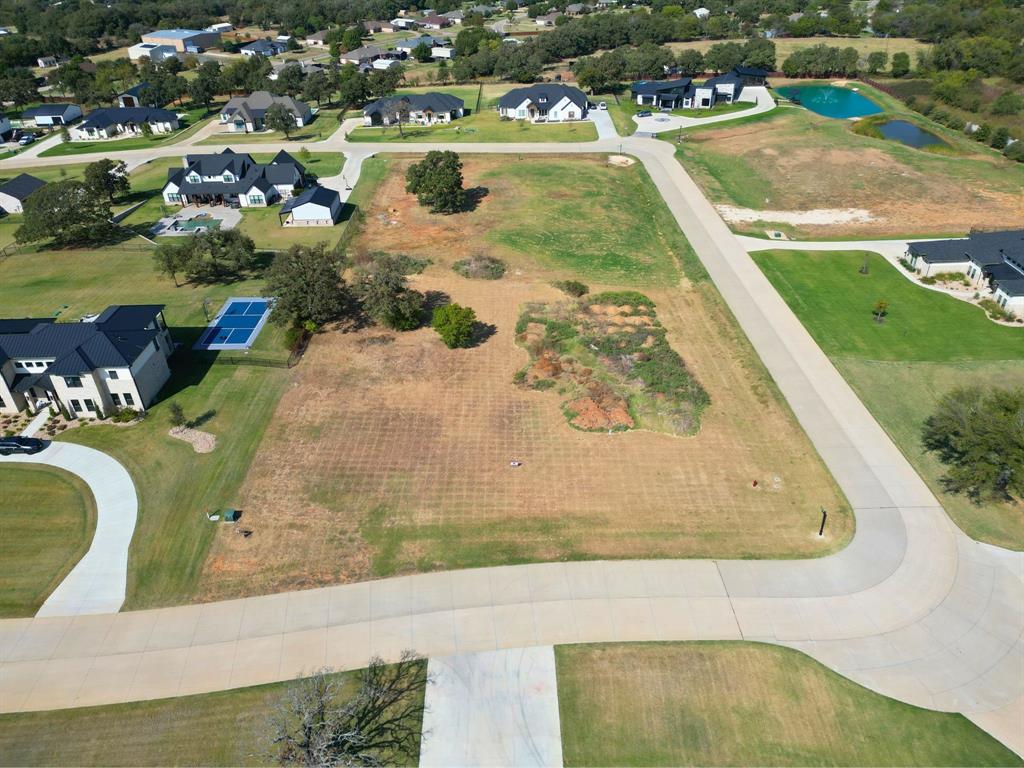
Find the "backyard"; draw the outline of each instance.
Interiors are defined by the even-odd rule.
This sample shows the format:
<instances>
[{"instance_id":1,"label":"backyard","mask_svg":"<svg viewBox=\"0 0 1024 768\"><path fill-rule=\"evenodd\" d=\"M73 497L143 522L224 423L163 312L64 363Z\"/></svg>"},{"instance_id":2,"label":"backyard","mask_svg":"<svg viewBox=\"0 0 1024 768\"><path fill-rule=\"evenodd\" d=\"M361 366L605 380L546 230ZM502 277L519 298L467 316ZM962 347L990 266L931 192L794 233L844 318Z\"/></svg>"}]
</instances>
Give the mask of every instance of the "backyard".
<instances>
[{"instance_id":1,"label":"backyard","mask_svg":"<svg viewBox=\"0 0 1024 768\"><path fill-rule=\"evenodd\" d=\"M1024 517L1020 503L987 503L977 506L963 497L944 493L939 479L945 470L934 454L925 453L920 441L924 421L942 395L961 384L1024 386L1024 328L999 326L988 320L981 309L912 284L879 255L859 252L838 253L781 251L755 252L754 259L826 353L933 490L956 523L971 537L1016 550L1024 549ZM875 322L871 309L880 298L890 302L884 323ZM865 262L869 267L866 275L860 271Z\"/></svg>"},{"instance_id":2,"label":"backyard","mask_svg":"<svg viewBox=\"0 0 1024 768\"><path fill-rule=\"evenodd\" d=\"M735 642L667 643L559 646L555 648L564 761L566 766L622 765L653 766L699 765L846 766L869 765L902 766L1019 766L1022 760L963 716L917 708L867 690L795 650L762 644Z\"/></svg>"},{"instance_id":3,"label":"backyard","mask_svg":"<svg viewBox=\"0 0 1024 768\"><path fill-rule=\"evenodd\" d=\"M475 156L465 160L466 186L488 190L472 212L448 216L431 215L404 192L405 159L372 160L388 172L348 252L356 257L380 250L434 261L411 281L417 289L470 306L495 333L476 349L447 351L430 328L395 335L377 327L318 336L293 373L238 498L254 536L245 540L221 530L204 571L198 595L209 600L411 572L531 561L609 557L792 557L821 555L843 546L853 532L853 520L841 496L640 167L609 166L603 157L545 157L513 162L502 156ZM515 386L513 376L529 359L515 341L515 324L525 302L563 298L548 282L565 277L585 278L593 289L644 285L671 344L711 398L696 436L682 437L641 430L615 434L582 432L567 425L556 396ZM503 258L510 268L501 281L468 280L450 271L454 260L480 252ZM836 524L823 542L815 537L822 504ZM571 172L573 185L559 183Z\"/></svg>"},{"instance_id":4,"label":"backyard","mask_svg":"<svg viewBox=\"0 0 1024 768\"><path fill-rule=\"evenodd\" d=\"M78 477L54 468L38 465L0 464L0 516L2 520L0 542L0 618L32 616L88 549L96 523L96 514L92 493Z\"/></svg>"},{"instance_id":5,"label":"backyard","mask_svg":"<svg viewBox=\"0 0 1024 768\"><path fill-rule=\"evenodd\" d=\"M962 234L974 227L999 227L1019 216L1024 167L953 132L931 123L926 127L950 143L950 153L925 152L894 142L858 135L849 129L849 121L822 117L800 108L784 107L758 117L688 130L676 156L736 230L763 236L765 228L774 228L803 239ZM922 121L893 100L862 85L861 90L879 102L889 114L913 121Z\"/></svg>"}]
</instances>

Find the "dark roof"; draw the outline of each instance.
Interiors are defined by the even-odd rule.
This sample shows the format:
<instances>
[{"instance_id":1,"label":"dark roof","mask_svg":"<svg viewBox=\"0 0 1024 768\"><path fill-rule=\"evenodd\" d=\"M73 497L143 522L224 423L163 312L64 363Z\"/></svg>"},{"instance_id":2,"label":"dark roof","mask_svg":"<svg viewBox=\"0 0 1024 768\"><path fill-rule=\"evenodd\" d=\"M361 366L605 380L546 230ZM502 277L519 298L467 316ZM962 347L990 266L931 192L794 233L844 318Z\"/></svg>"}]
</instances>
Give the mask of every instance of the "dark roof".
<instances>
[{"instance_id":1,"label":"dark roof","mask_svg":"<svg viewBox=\"0 0 1024 768\"><path fill-rule=\"evenodd\" d=\"M908 252L929 264L963 262L969 259L966 251L968 242L965 238L956 240L945 240L926 242L912 242L908 244Z\"/></svg>"},{"instance_id":2,"label":"dark roof","mask_svg":"<svg viewBox=\"0 0 1024 768\"><path fill-rule=\"evenodd\" d=\"M364 115L379 113L394 114L404 104L408 110L419 111L448 112L463 108L464 104L463 100L450 94L438 92L429 92L422 94L412 94L399 96L385 97L369 104L364 107Z\"/></svg>"},{"instance_id":3,"label":"dark roof","mask_svg":"<svg viewBox=\"0 0 1024 768\"><path fill-rule=\"evenodd\" d=\"M299 195L288 199L281 208L280 214L286 213L297 207L307 203L312 203L324 206L330 208L339 198L339 192L316 185L308 188Z\"/></svg>"},{"instance_id":4,"label":"dark roof","mask_svg":"<svg viewBox=\"0 0 1024 768\"><path fill-rule=\"evenodd\" d=\"M24 201L28 196L46 184L44 181L28 174L21 173L0 186L0 193L8 195L20 201Z\"/></svg>"},{"instance_id":5,"label":"dark roof","mask_svg":"<svg viewBox=\"0 0 1024 768\"><path fill-rule=\"evenodd\" d=\"M305 167L286 151L282 149L271 159L271 165L284 164L289 164L298 168L301 172L305 173Z\"/></svg>"},{"instance_id":6,"label":"dark roof","mask_svg":"<svg viewBox=\"0 0 1024 768\"><path fill-rule=\"evenodd\" d=\"M268 91L262 90L254 92L246 97L233 97L222 109L222 114L231 115L238 114L248 121L261 118L264 116L269 107L275 104L283 104L292 114L297 116L304 115L310 111L309 105L286 95L282 96L273 95Z\"/></svg>"},{"instance_id":7,"label":"dark roof","mask_svg":"<svg viewBox=\"0 0 1024 768\"><path fill-rule=\"evenodd\" d=\"M105 128L111 125L115 125L131 123L137 124L157 122L170 122L176 120L176 114L168 110L148 107L137 107L121 108L115 107L98 109L90 113L79 127L84 128Z\"/></svg>"},{"instance_id":8,"label":"dark roof","mask_svg":"<svg viewBox=\"0 0 1024 768\"><path fill-rule=\"evenodd\" d=\"M769 72L763 69L755 67L743 66L742 65L734 68L733 70L737 75L745 77L755 77L764 78L768 76Z\"/></svg>"},{"instance_id":9,"label":"dark roof","mask_svg":"<svg viewBox=\"0 0 1024 768\"><path fill-rule=\"evenodd\" d=\"M501 97L499 101L499 108L511 108L516 107L527 99L538 104L544 102L551 104L556 104L564 97L568 97L571 101L582 109L587 105L587 98L580 89L560 83L541 83L511 90Z\"/></svg>"},{"instance_id":10,"label":"dark roof","mask_svg":"<svg viewBox=\"0 0 1024 768\"><path fill-rule=\"evenodd\" d=\"M1003 279L997 279L996 282L999 289L1011 297L1019 297L1024 296L1024 277L1019 278Z\"/></svg>"},{"instance_id":11,"label":"dark roof","mask_svg":"<svg viewBox=\"0 0 1024 768\"><path fill-rule=\"evenodd\" d=\"M149 87L149 83L141 82L122 92L119 96L127 95L131 96L138 97L140 93L144 89Z\"/></svg>"},{"instance_id":12,"label":"dark roof","mask_svg":"<svg viewBox=\"0 0 1024 768\"><path fill-rule=\"evenodd\" d=\"M734 98L742 87L742 79L733 71L718 75L707 80L703 85L705 87L716 87L720 85L731 84L735 85L734 92Z\"/></svg>"},{"instance_id":13,"label":"dark roof","mask_svg":"<svg viewBox=\"0 0 1024 768\"><path fill-rule=\"evenodd\" d=\"M978 232L970 234L967 238L908 243L908 249L911 254L920 258L927 263L944 263L961 262L968 259L980 267L1001 264L1006 256L1024 252L1024 229L989 232Z\"/></svg>"},{"instance_id":14,"label":"dark roof","mask_svg":"<svg viewBox=\"0 0 1024 768\"><path fill-rule=\"evenodd\" d=\"M41 105L27 109L22 114L22 118L33 118L38 116L45 117L61 116L65 114L69 108L78 106L70 103L52 103Z\"/></svg>"},{"instance_id":15,"label":"dark roof","mask_svg":"<svg viewBox=\"0 0 1024 768\"><path fill-rule=\"evenodd\" d=\"M676 92L684 92L692 85L692 78L686 77L671 80L661 81L642 81L634 82L631 87L631 91L635 94L654 94Z\"/></svg>"},{"instance_id":16,"label":"dark roof","mask_svg":"<svg viewBox=\"0 0 1024 768\"><path fill-rule=\"evenodd\" d=\"M52 362L43 373L48 375L73 376L104 367L129 367L160 332L159 328L147 329L162 309L164 305L114 306L107 308L94 322L56 323L51 319L33 320L0 320L0 359L23 358L54 358Z\"/></svg>"},{"instance_id":17,"label":"dark roof","mask_svg":"<svg viewBox=\"0 0 1024 768\"><path fill-rule=\"evenodd\" d=\"M293 186L304 184L305 168L284 151L280 151L269 164L257 164L250 155L226 149L218 154L186 155L186 167L168 170L168 183L174 183L182 194L243 194L254 187L265 192L272 186L285 185ZM236 178L232 182L202 180L197 182L187 181L186 176L192 171L203 177L221 177L227 170Z\"/></svg>"},{"instance_id":18,"label":"dark roof","mask_svg":"<svg viewBox=\"0 0 1024 768\"><path fill-rule=\"evenodd\" d=\"M241 50L250 51L266 56L274 56L287 50L287 45L276 41L264 40L255 41L242 47Z\"/></svg>"},{"instance_id":19,"label":"dark roof","mask_svg":"<svg viewBox=\"0 0 1024 768\"><path fill-rule=\"evenodd\" d=\"M56 318L19 318L17 319L0 319L0 335L8 334L27 333L39 324L50 323L54 323Z\"/></svg>"}]
</instances>

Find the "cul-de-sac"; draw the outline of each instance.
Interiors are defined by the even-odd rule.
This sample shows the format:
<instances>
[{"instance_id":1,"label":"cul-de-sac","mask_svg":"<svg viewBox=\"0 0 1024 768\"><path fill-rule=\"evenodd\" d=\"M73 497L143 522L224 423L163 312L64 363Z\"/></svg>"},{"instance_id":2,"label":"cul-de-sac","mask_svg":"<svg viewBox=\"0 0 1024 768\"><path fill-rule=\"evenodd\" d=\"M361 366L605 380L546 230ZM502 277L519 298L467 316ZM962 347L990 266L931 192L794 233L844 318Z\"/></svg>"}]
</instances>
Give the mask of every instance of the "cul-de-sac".
<instances>
[{"instance_id":1,"label":"cul-de-sac","mask_svg":"<svg viewBox=\"0 0 1024 768\"><path fill-rule=\"evenodd\" d=\"M515 0L487 6L459 0L0 0L0 766L1024 766L1024 7L1012 0Z\"/></svg>"}]
</instances>

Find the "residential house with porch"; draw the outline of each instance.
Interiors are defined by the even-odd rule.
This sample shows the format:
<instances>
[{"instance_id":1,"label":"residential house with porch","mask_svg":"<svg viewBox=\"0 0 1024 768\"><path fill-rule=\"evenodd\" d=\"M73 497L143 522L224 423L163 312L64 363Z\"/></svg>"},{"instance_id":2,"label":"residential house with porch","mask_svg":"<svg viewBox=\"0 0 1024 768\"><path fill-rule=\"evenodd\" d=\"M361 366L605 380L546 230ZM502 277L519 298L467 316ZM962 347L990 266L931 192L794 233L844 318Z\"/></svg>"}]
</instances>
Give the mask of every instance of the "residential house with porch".
<instances>
[{"instance_id":1,"label":"residential house with porch","mask_svg":"<svg viewBox=\"0 0 1024 768\"><path fill-rule=\"evenodd\" d=\"M905 257L914 271L923 277L952 272L961 273L981 292L987 291L999 306L1018 317L1024 317L1024 229L971 233L968 238L914 242L909 242Z\"/></svg>"},{"instance_id":2,"label":"residential house with porch","mask_svg":"<svg viewBox=\"0 0 1024 768\"><path fill-rule=\"evenodd\" d=\"M285 53L288 49L287 42L277 40L261 39L248 44L239 49L240 54L247 57L261 56L265 58L270 58Z\"/></svg>"},{"instance_id":3,"label":"residential house with porch","mask_svg":"<svg viewBox=\"0 0 1024 768\"><path fill-rule=\"evenodd\" d=\"M137 136L143 133L142 125L148 125L152 133L159 134L171 133L179 128L179 120L175 113L166 109L143 107L97 109L92 112L80 123L70 128L71 141L88 141L108 139L126 136Z\"/></svg>"},{"instance_id":4,"label":"residential house with porch","mask_svg":"<svg viewBox=\"0 0 1024 768\"><path fill-rule=\"evenodd\" d=\"M293 115L296 127L303 127L312 120L312 111L309 105L286 95L276 96L267 91L256 91L248 96L231 98L221 111L219 118L221 124L227 126L229 131L247 133L265 130L265 116L268 109L275 104L281 104Z\"/></svg>"},{"instance_id":5,"label":"residential house with porch","mask_svg":"<svg viewBox=\"0 0 1024 768\"><path fill-rule=\"evenodd\" d=\"M379 59L385 55L385 49L372 45L357 48L340 55L340 63L344 64L349 63L357 66L361 66L369 64L373 61Z\"/></svg>"},{"instance_id":6,"label":"residential house with porch","mask_svg":"<svg viewBox=\"0 0 1024 768\"><path fill-rule=\"evenodd\" d=\"M638 105L649 106L658 109L709 109L720 103L732 103L738 99L744 86L743 77L735 70L711 78L702 83L696 83L688 77L662 81L641 81L633 83L631 87L631 94Z\"/></svg>"},{"instance_id":7,"label":"residential house with porch","mask_svg":"<svg viewBox=\"0 0 1024 768\"><path fill-rule=\"evenodd\" d=\"M184 168L168 170L168 178L162 191L163 200L168 204L191 205L236 205L242 207L265 207L276 201L291 198L296 191L307 187L305 167L282 149L268 164L258 163L248 154L226 149L219 154L187 155L184 159Z\"/></svg>"},{"instance_id":8,"label":"residential house with porch","mask_svg":"<svg viewBox=\"0 0 1024 768\"><path fill-rule=\"evenodd\" d=\"M0 319L0 413L34 412L56 405L71 417L109 415L121 407L144 411L154 400L170 375L168 361L174 347L162 313L163 305L113 305L96 316L77 322L56 323L54 318Z\"/></svg>"},{"instance_id":9,"label":"residential house with porch","mask_svg":"<svg viewBox=\"0 0 1024 768\"><path fill-rule=\"evenodd\" d=\"M499 101L499 115L505 119L527 120L534 122L562 122L586 119L588 107L587 97L580 89L560 83L540 83L520 88L512 89L502 96Z\"/></svg>"},{"instance_id":10,"label":"residential house with porch","mask_svg":"<svg viewBox=\"0 0 1024 768\"><path fill-rule=\"evenodd\" d=\"M413 94L383 98L369 104L363 110L365 126L386 126L400 123L411 123L423 125L431 125L439 123L447 123L464 116L464 100L449 94L437 92L430 92L422 94Z\"/></svg>"}]
</instances>

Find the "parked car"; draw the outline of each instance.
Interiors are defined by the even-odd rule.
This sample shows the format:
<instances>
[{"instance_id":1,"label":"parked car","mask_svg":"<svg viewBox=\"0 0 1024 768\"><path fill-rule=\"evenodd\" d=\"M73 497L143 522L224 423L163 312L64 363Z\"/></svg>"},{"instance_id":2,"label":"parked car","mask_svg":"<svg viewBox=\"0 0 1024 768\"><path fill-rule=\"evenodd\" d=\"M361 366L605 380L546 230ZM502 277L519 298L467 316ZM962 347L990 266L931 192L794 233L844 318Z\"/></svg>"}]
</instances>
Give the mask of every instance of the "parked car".
<instances>
[{"instance_id":1,"label":"parked car","mask_svg":"<svg viewBox=\"0 0 1024 768\"><path fill-rule=\"evenodd\" d=\"M35 138L34 134L30 133L24 133L18 140L19 145L24 146L28 145L34 142Z\"/></svg>"},{"instance_id":2,"label":"parked car","mask_svg":"<svg viewBox=\"0 0 1024 768\"><path fill-rule=\"evenodd\" d=\"M601 110L607 110L607 103L604 101L602 101L598 103L598 109Z\"/></svg>"},{"instance_id":3,"label":"parked car","mask_svg":"<svg viewBox=\"0 0 1024 768\"><path fill-rule=\"evenodd\" d=\"M662 107L658 110L662 113L670 113L672 112L672 108L668 107Z\"/></svg>"},{"instance_id":4,"label":"parked car","mask_svg":"<svg viewBox=\"0 0 1024 768\"><path fill-rule=\"evenodd\" d=\"M14 454L20 454L29 455L37 453L41 451L45 448L45 444L41 439L28 437L13 436L11 437L0 437L0 455L8 456Z\"/></svg>"},{"instance_id":5,"label":"parked car","mask_svg":"<svg viewBox=\"0 0 1024 768\"><path fill-rule=\"evenodd\" d=\"M641 110L636 113L637 118L638 117L650 117L652 114L652 112L648 110Z\"/></svg>"}]
</instances>

